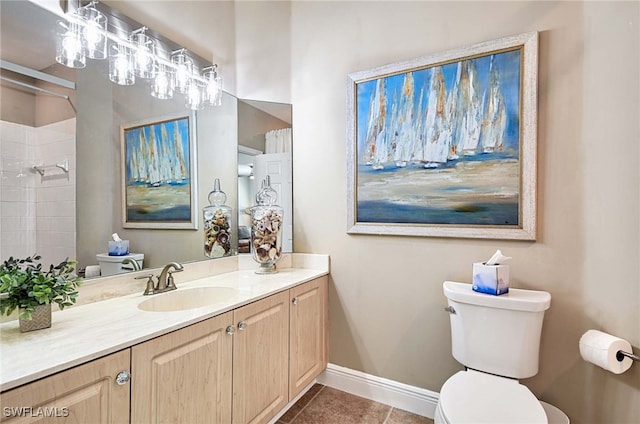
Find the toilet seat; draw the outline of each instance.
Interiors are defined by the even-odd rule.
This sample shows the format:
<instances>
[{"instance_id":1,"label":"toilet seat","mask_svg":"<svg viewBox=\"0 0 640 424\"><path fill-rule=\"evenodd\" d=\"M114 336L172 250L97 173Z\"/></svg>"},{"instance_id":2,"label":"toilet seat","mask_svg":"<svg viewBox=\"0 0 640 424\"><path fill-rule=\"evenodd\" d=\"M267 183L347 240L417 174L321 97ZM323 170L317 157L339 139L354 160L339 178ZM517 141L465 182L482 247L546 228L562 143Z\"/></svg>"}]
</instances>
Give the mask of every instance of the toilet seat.
<instances>
[{"instance_id":1,"label":"toilet seat","mask_svg":"<svg viewBox=\"0 0 640 424\"><path fill-rule=\"evenodd\" d=\"M445 382L441 390L438 405L440 415L448 424L469 423L490 423L494 424L503 423L507 424L528 423L546 424L548 420L544 409L538 400L528 388L515 380L488 374L472 370L458 372Z\"/></svg>"}]
</instances>

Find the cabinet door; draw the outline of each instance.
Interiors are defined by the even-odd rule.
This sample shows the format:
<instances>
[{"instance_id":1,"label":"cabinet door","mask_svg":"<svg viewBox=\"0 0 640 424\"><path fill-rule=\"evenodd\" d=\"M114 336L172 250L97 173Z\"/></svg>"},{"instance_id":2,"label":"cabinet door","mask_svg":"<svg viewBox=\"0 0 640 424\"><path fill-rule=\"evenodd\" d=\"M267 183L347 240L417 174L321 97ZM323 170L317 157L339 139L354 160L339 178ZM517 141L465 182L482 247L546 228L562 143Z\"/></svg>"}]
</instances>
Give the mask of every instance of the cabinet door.
<instances>
[{"instance_id":1,"label":"cabinet door","mask_svg":"<svg viewBox=\"0 0 640 424\"><path fill-rule=\"evenodd\" d=\"M233 424L253 424L266 423L288 403L288 357L289 335L289 293L285 291L234 310L234 320L237 326L233 348Z\"/></svg>"},{"instance_id":2,"label":"cabinet door","mask_svg":"<svg viewBox=\"0 0 640 424\"><path fill-rule=\"evenodd\" d=\"M2 408L0 423L105 423L117 424L129 422L129 410L130 382L121 380L121 384L116 383L116 376L122 371L128 373L130 369L130 349L124 350L8 391L0 394L0 404Z\"/></svg>"},{"instance_id":3,"label":"cabinet door","mask_svg":"<svg viewBox=\"0 0 640 424\"><path fill-rule=\"evenodd\" d=\"M309 384L327 367L327 291L328 277L325 276L290 289L291 304L290 308L290 367L289 400L293 399L299 392Z\"/></svg>"},{"instance_id":4,"label":"cabinet door","mask_svg":"<svg viewBox=\"0 0 640 424\"><path fill-rule=\"evenodd\" d=\"M224 314L145 342L132 348L132 423L231 423L231 370L232 336L225 331L232 323L232 311Z\"/></svg>"}]
</instances>

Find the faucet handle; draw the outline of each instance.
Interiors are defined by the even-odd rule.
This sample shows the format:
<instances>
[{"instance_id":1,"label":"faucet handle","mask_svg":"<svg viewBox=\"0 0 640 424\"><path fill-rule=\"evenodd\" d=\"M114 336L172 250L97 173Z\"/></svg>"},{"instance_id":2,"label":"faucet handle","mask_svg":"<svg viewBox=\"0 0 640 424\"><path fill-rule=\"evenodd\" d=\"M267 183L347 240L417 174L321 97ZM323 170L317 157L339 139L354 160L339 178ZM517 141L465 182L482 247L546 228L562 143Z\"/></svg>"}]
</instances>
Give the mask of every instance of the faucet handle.
<instances>
[{"instance_id":1,"label":"faucet handle","mask_svg":"<svg viewBox=\"0 0 640 424\"><path fill-rule=\"evenodd\" d=\"M171 270L168 271L167 284L166 290L173 290L177 289L176 284L175 286L174 278L172 274L175 272L181 272L184 270L182 269L176 269L175 271L171 271Z\"/></svg>"},{"instance_id":2,"label":"faucet handle","mask_svg":"<svg viewBox=\"0 0 640 424\"><path fill-rule=\"evenodd\" d=\"M155 289L153 279L153 274L148 274L146 275L145 275L134 277L136 279L147 279L147 284L144 292L143 295L151 295L155 293Z\"/></svg>"}]
</instances>

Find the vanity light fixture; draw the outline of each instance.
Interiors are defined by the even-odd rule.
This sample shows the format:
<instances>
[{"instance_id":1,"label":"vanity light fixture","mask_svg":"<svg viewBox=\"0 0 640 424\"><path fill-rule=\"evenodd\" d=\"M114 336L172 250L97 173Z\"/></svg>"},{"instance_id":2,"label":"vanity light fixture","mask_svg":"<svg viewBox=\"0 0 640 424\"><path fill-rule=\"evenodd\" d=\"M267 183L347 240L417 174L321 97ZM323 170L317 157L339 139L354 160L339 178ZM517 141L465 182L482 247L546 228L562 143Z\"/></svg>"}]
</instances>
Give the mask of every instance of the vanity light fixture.
<instances>
[{"instance_id":1,"label":"vanity light fixture","mask_svg":"<svg viewBox=\"0 0 640 424\"><path fill-rule=\"evenodd\" d=\"M163 63L157 63L157 67L154 78L151 84L151 95L159 99L172 99L174 94L174 88L172 80L171 68Z\"/></svg>"},{"instance_id":2,"label":"vanity light fixture","mask_svg":"<svg viewBox=\"0 0 640 424\"><path fill-rule=\"evenodd\" d=\"M203 109L204 105L202 84L199 80L195 79L190 79L188 83L187 90L185 94L185 106L193 110L198 110Z\"/></svg>"},{"instance_id":3,"label":"vanity light fixture","mask_svg":"<svg viewBox=\"0 0 640 424\"><path fill-rule=\"evenodd\" d=\"M57 24L57 28L58 32L56 40L56 61L68 67L77 69L86 67L86 58L82 51L82 38L80 25L75 22L59 21Z\"/></svg>"},{"instance_id":4,"label":"vanity light fixture","mask_svg":"<svg viewBox=\"0 0 640 424\"><path fill-rule=\"evenodd\" d=\"M193 60L186 55L186 49L182 48L171 53L171 62L174 66L175 71L173 75L174 76L173 85L181 94L186 94L189 85L190 79L193 74Z\"/></svg>"},{"instance_id":5,"label":"vanity light fixture","mask_svg":"<svg viewBox=\"0 0 640 424\"><path fill-rule=\"evenodd\" d=\"M97 1L91 1L89 4L78 9L76 13L79 18L79 23L82 27L82 54L91 59L107 59L107 17L95 8Z\"/></svg>"},{"instance_id":6,"label":"vanity light fixture","mask_svg":"<svg viewBox=\"0 0 640 424\"><path fill-rule=\"evenodd\" d=\"M217 64L215 64L210 66L203 69L203 77L205 81L205 100L209 105L216 106L220 106L222 98L222 78L218 75L217 70Z\"/></svg>"},{"instance_id":7,"label":"vanity light fixture","mask_svg":"<svg viewBox=\"0 0 640 424\"><path fill-rule=\"evenodd\" d=\"M135 53L134 58L134 71L135 75L141 78L148 79L153 78L156 70L155 61L156 54L155 51L155 43L152 38L145 34L147 27L144 27L132 32L130 36L130 40L134 46Z\"/></svg>"},{"instance_id":8,"label":"vanity light fixture","mask_svg":"<svg viewBox=\"0 0 640 424\"><path fill-rule=\"evenodd\" d=\"M134 62L132 49L124 44L116 43L110 46L111 53L109 56L109 79L114 83L121 85L133 85L135 82Z\"/></svg>"},{"instance_id":9,"label":"vanity light fixture","mask_svg":"<svg viewBox=\"0 0 640 424\"><path fill-rule=\"evenodd\" d=\"M107 16L96 8L98 0L91 0L89 3L64 16L65 20L58 22L56 61L68 67L83 69L86 65L86 58L97 59L109 59L109 80L120 85L133 85L136 81L136 77L149 81L151 96L160 99L172 99L175 91L185 95L185 106L194 110L202 109L206 105L221 106L222 92L222 80L218 73L218 68L216 64L204 67L202 76L197 70L193 60L182 47L169 55L159 41L146 33L148 27L143 27L131 32L123 37L113 32L109 32ZM165 52L163 57L160 52Z\"/></svg>"}]
</instances>

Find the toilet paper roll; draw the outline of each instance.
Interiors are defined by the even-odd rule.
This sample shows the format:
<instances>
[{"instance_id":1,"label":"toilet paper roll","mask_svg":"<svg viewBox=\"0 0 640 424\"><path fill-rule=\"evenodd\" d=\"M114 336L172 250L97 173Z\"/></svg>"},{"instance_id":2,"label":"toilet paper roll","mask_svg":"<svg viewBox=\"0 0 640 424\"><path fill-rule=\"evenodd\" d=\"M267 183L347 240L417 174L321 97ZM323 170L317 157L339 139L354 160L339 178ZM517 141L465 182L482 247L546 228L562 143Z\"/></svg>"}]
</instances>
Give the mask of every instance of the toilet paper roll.
<instances>
[{"instance_id":1,"label":"toilet paper roll","mask_svg":"<svg viewBox=\"0 0 640 424\"><path fill-rule=\"evenodd\" d=\"M85 268L85 278L99 277L101 274L101 270L99 265L90 265Z\"/></svg>"},{"instance_id":2,"label":"toilet paper roll","mask_svg":"<svg viewBox=\"0 0 640 424\"><path fill-rule=\"evenodd\" d=\"M631 367L633 360L627 357L620 361L616 358L616 354L620 350L631 353L632 349L630 343L625 340L603 332L591 329L584 333L579 342L580 353L583 359L613 373L620 374L628 370Z\"/></svg>"}]
</instances>

